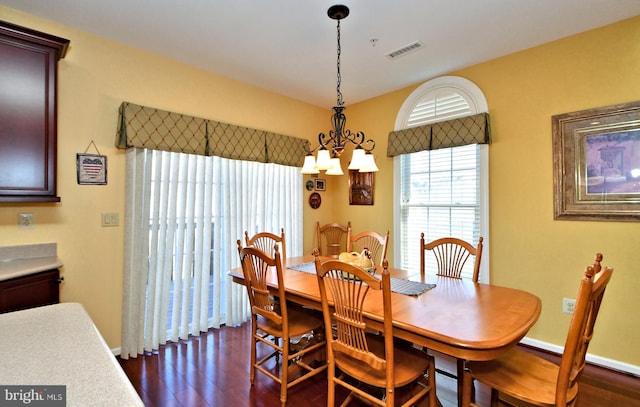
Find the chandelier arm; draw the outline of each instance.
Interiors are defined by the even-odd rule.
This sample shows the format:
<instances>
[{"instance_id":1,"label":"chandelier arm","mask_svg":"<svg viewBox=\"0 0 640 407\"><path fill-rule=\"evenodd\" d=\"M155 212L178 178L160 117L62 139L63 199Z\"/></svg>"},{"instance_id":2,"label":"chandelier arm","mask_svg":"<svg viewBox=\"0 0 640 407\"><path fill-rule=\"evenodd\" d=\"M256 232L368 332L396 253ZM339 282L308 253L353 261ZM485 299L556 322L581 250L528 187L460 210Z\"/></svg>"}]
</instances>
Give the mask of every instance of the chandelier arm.
<instances>
[{"instance_id":1,"label":"chandelier arm","mask_svg":"<svg viewBox=\"0 0 640 407\"><path fill-rule=\"evenodd\" d=\"M319 133L318 138L319 146L317 146L314 150L314 151L321 147L328 148L329 144L336 141L336 135L333 131L329 131L328 135L323 132Z\"/></svg>"},{"instance_id":2,"label":"chandelier arm","mask_svg":"<svg viewBox=\"0 0 640 407\"><path fill-rule=\"evenodd\" d=\"M364 143L361 144L362 147L366 152L370 152L374 150L375 148L375 141L371 139L367 139ZM372 146L369 148L368 148L364 145L368 144ZM364 138L364 133L361 132L363 136Z\"/></svg>"},{"instance_id":3,"label":"chandelier arm","mask_svg":"<svg viewBox=\"0 0 640 407\"><path fill-rule=\"evenodd\" d=\"M365 141L365 136L364 132L360 131L356 132L351 132L348 128L344 133L343 138L348 141L357 146L361 146Z\"/></svg>"},{"instance_id":4,"label":"chandelier arm","mask_svg":"<svg viewBox=\"0 0 640 407\"><path fill-rule=\"evenodd\" d=\"M313 148L311 148L311 143L307 143L304 148L305 152L306 155L310 155L316 152L316 151L322 146L318 145Z\"/></svg>"}]
</instances>

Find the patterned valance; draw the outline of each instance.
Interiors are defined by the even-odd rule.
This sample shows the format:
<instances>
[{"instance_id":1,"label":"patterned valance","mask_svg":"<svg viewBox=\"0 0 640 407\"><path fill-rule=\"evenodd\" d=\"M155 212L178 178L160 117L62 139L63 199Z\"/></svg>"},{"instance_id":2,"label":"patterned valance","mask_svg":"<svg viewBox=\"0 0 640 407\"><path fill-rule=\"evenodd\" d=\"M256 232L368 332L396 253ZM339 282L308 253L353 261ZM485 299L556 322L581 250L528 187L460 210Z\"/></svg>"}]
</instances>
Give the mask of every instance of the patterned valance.
<instances>
[{"instance_id":1,"label":"patterned valance","mask_svg":"<svg viewBox=\"0 0 640 407\"><path fill-rule=\"evenodd\" d=\"M301 166L310 141L303 139L234 125L138 105L128 102L123 102L119 110L119 122L116 146L120 148L136 147L209 156L218 156L226 158L267 163L273 163L290 166Z\"/></svg>"},{"instance_id":2,"label":"patterned valance","mask_svg":"<svg viewBox=\"0 0 640 407\"><path fill-rule=\"evenodd\" d=\"M490 138L489 117L488 113L482 113L476 115L440 122L425 125L392 132L389 134L387 156L392 157L397 155L429 150L460 146L471 144L490 144L491 140Z\"/></svg>"}]
</instances>

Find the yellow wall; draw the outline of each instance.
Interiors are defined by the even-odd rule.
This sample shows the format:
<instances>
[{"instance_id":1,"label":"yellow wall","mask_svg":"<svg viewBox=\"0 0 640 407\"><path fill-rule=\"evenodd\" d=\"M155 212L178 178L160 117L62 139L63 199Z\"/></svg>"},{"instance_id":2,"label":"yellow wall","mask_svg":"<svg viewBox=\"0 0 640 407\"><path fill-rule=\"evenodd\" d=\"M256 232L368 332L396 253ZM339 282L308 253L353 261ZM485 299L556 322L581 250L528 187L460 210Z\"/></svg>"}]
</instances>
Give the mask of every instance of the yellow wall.
<instances>
[{"instance_id":1,"label":"yellow wall","mask_svg":"<svg viewBox=\"0 0 640 407\"><path fill-rule=\"evenodd\" d=\"M541 297L544 311L529 337L561 346L570 318L561 312L562 297L575 297L578 280L597 250L604 253L605 263L616 268L598 323L597 332L590 351L596 355L639 367L640 355L636 350L640 334L634 311L640 308L640 253L640 228L636 222L607 222L553 221L551 115L640 99L640 79L637 74L640 63L640 18L635 18L451 73L468 78L480 86L486 96L490 110L493 142L490 147L491 263L491 283L526 289ZM315 140L319 131L328 131L330 112L172 61L0 6L0 18L72 40L70 50L60 65L58 172L60 204L0 204L0 245L57 242L66 280L62 290L62 300L83 302L110 346L118 348L120 341L123 228L100 228L101 212L124 212L124 153L114 148L117 110L122 100L227 122ZM305 253L315 246L314 222L351 221L356 230L368 229L393 232L393 160L386 157L387 136L394 126L397 111L417 84L346 108L349 129L362 131L377 141L376 158L380 171L375 176L375 206L349 206L347 177L320 176L328 181L321 208L313 211L305 202L311 192L304 191ZM84 151L92 139L109 159L108 186L77 186L74 154ZM17 212L35 212L35 230L17 230ZM286 111L287 121L279 120ZM393 262L392 247L388 255Z\"/></svg>"},{"instance_id":2,"label":"yellow wall","mask_svg":"<svg viewBox=\"0 0 640 407\"><path fill-rule=\"evenodd\" d=\"M57 242L65 279L61 289L61 301L83 303L111 348L119 348L121 331L122 276L124 234L125 152L114 147L119 105L125 101L298 137L317 134L315 130L327 125L329 111L306 104L164 58L0 6L0 19L69 39L70 49L59 65L58 132L58 194L61 198L60 204L28 204L0 203L0 246ZM84 153L92 139L108 160L108 186L76 185L76 153ZM34 212L36 225L34 230L18 230L17 214L21 212ZM101 212L120 212L121 227L101 227Z\"/></svg>"},{"instance_id":3,"label":"yellow wall","mask_svg":"<svg viewBox=\"0 0 640 407\"><path fill-rule=\"evenodd\" d=\"M592 263L596 252L604 253L604 263L616 269L606 295L590 350L591 354L636 366L634 371L640 371L640 354L636 345L640 342L640 326L636 312L640 307L640 225L635 222L612 222L558 221L553 219L553 182L551 116L558 114L602 106L640 100L640 16L619 23L560 40L451 73L471 80L481 88L487 98L491 119L492 143L489 148L490 162L490 267L492 283L529 290L542 298L543 310L539 320L529 334L531 338L555 345L563 346L570 317L562 312L562 297L575 298L579 281L586 266ZM376 173L375 208L346 205L346 181L342 180L335 194L343 205L334 216L341 221L351 220L355 229L393 230L393 190L392 159L386 157L386 141L402 103L419 84L349 107L347 111L351 129L363 130L377 140L376 159L381 171Z\"/></svg>"}]
</instances>

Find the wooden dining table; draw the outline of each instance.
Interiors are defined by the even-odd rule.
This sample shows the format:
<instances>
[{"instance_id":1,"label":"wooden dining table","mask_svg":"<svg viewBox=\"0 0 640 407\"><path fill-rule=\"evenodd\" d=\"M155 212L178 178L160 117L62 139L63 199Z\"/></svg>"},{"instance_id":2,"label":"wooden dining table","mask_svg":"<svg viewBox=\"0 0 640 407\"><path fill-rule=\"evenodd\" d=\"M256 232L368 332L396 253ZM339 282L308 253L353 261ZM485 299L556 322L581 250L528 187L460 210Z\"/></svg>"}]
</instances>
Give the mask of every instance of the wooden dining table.
<instances>
[{"instance_id":1,"label":"wooden dining table","mask_svg":"<svg viewBox=\"0 0 640 407\"><path fill-rule=\"evenodd\" d=\"M392 293L393 330L394 336L459 359L478 361L495 359L518 344L537 320L541 311L541 302L538 297L524 290L474 282L466 279L456 279L427 274L424 282L436 285L419 295ZM315 273L290 269L314 261L314 256L287 258L283 272L286 300L316 309L321 309L318 281ZM376 290L368 295L364 307L368 325L375 329L383 330L383 306L381 293ZM235 283L244 284L244 276L241 268L229 271ZM391 276L397 278L407 278L407 271L389 268ZM277 287L277 281L274 274L271 287Z\"/></svg>"}]
</instances>

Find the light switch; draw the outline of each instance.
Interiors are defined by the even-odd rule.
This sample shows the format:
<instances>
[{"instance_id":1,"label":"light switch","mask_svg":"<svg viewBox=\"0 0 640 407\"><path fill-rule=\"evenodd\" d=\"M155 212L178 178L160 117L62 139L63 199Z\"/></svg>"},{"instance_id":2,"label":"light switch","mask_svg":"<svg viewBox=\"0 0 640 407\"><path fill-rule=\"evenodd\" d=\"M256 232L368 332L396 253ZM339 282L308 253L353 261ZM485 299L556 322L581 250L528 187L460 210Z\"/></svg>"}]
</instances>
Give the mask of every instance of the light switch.
<instances>
[{"instance_id":1,"label":"light switch","mask_svg":"<svg viewBox=\"0 0 640 407\"><path fill-rule=\"evenodd\" d=\"M102 213L102 227L111 227L118 226L119 224L119 213Z\"/></svg>"}]
</instances>

